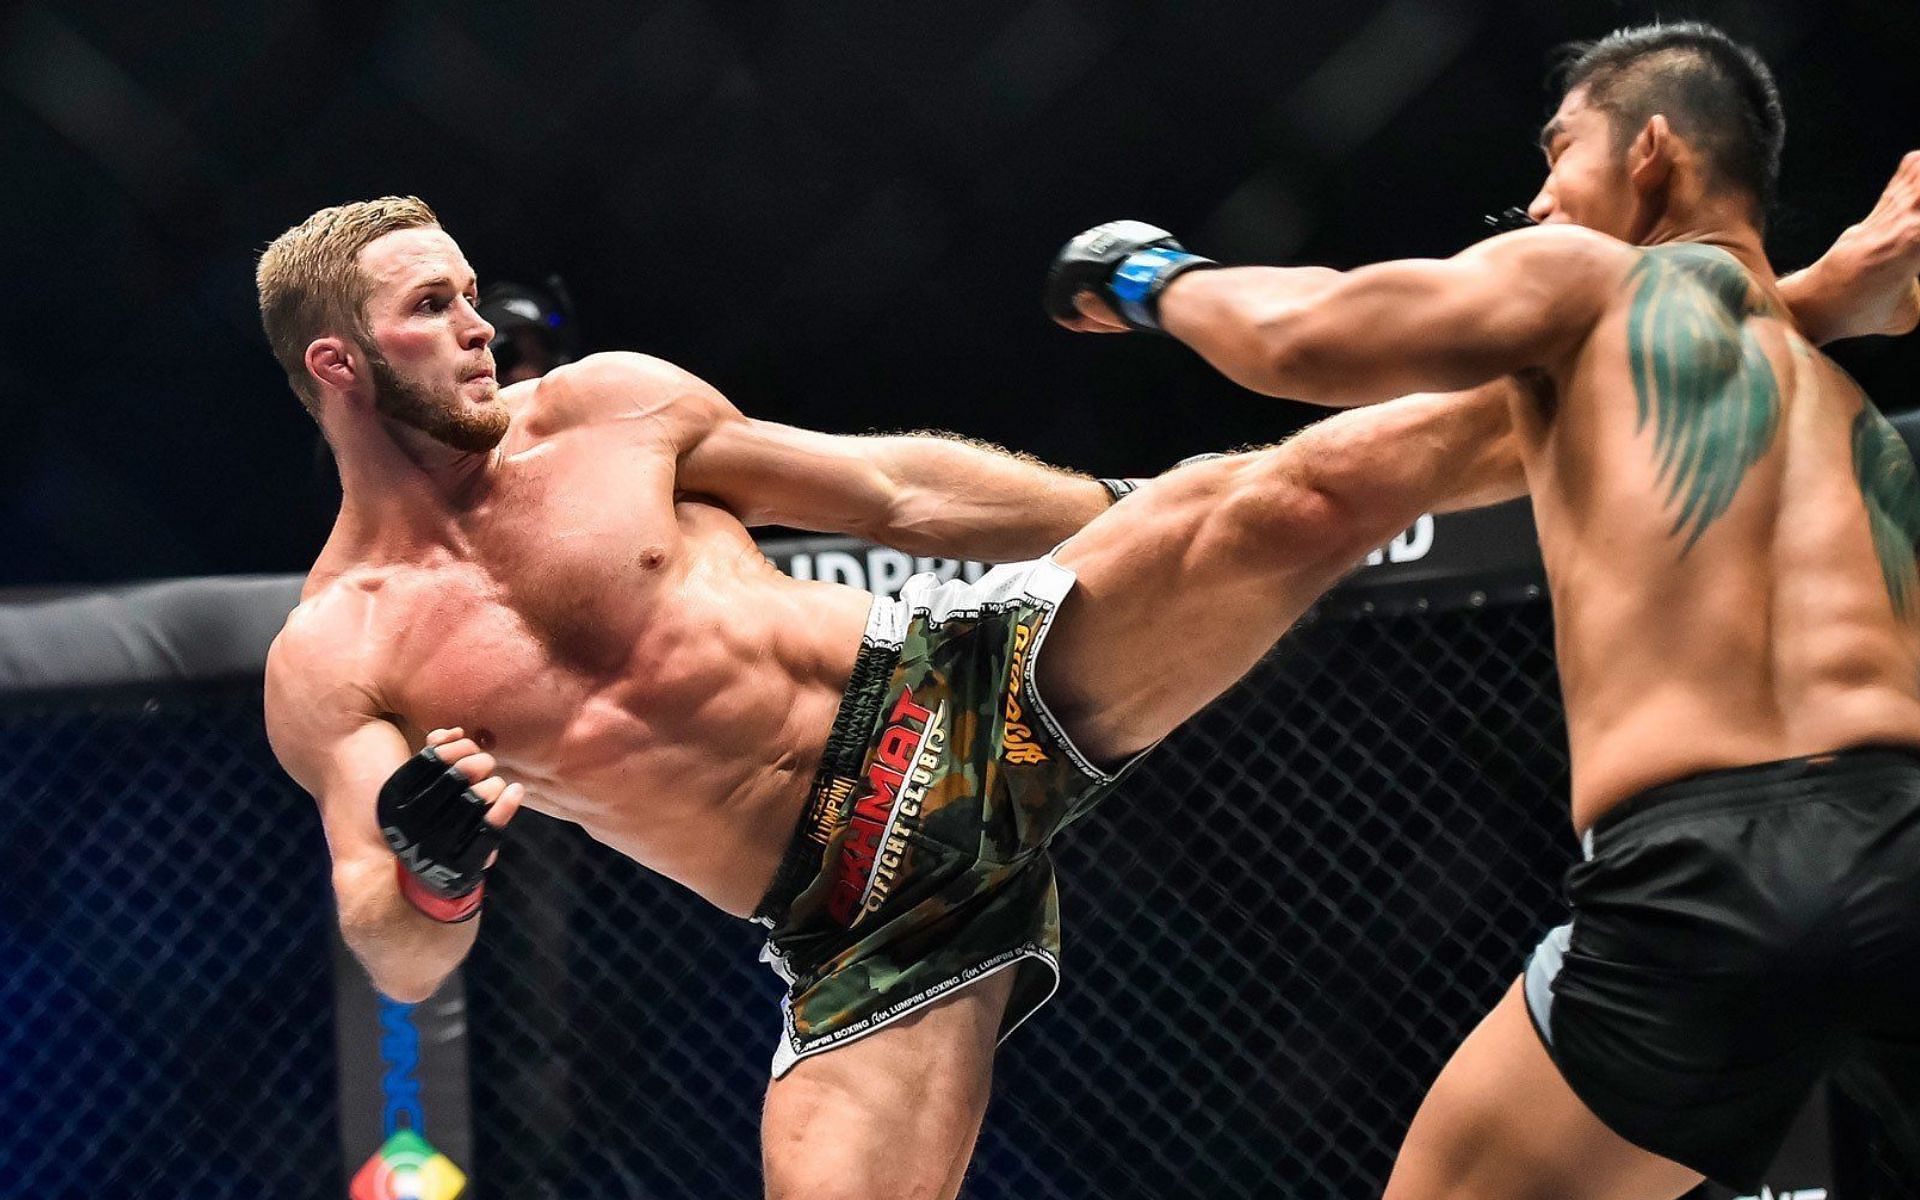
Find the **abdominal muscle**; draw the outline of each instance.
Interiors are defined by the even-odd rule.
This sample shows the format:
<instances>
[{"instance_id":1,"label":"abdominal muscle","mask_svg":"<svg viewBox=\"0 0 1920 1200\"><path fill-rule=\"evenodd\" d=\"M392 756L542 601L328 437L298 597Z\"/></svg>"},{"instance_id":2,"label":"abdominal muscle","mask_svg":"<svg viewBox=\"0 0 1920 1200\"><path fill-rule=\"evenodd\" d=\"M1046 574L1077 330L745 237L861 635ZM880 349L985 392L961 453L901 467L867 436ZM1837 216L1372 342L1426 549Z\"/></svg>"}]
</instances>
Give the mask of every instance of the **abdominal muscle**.
<instances>
[{"instance_id":1,"label":"abdominal muscle","mask_svg":"<svg viewBox=\"0 0 1920 1200\"><path fill-rule=\"evenodd\" d=\"M561 760L548 771L515 771L513 763L503 761L501 774L527 783L529 808L579 824L589 835L653 871L681 883L721 909L738 916L749 916L770 882L797 823L839 693L820 689L817 695L795 695L796 731L776 730L770 737L696 745L660 746L644 741L645 733L631 732L622 738L629 750L592 770Z\"/></svg>"},{"instance_id":2,"label":"abdominal muscle","mask_svg":"<svg viewBox=\"0 0 1920 1200\"><path fill-rule=\"evenodd\" d=\"M492 665L460 676L428 670L404 688L414 699L407 709L426 714L471 713L457 722L492 748L502 778L526 785L526 807L579 824L593 837L737 916L749 916L769 884L795 829L858 648L872 597L854 588L790 580L769 566L733 518L701 505L680 505L681 556L627 605L603 604L609 622L631 621L630 652L609 663L583 663L546 646L514 612L474 613L472 642L459 660ZM405 729L415 745L425 729ZM511 830L503 854L512 856Z\"/></svg>"},{"instance_id":3,"label":"abdominal muscle","mask_svg":"<svg viewBox=\"0 0 1920 1200\"><path fill-rule=\"evenodd\" d=\"M742 620L768 623L771 610L788 610L791 620L768 626L764 654L709 662L704 694L679 713L586 712L576 724L580 761L562 764L551 789L534 804L579 823L591 836L690 889L734 916L750 916L764 894L797 827L857 650L870 597L832 586L781 582L733 598L742 607L762 610ZM645 692L645 680L632 680L636 690Z\"/></svg>"}]
</instances>

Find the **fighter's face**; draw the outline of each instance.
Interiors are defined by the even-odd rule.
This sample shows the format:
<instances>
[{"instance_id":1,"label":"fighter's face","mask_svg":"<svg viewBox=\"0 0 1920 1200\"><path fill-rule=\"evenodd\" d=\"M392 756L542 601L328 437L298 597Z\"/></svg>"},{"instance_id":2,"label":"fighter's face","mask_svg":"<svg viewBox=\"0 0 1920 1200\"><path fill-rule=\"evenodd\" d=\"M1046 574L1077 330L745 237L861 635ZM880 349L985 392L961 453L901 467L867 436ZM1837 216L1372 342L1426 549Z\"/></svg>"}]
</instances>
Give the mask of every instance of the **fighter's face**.
<instances>
[{"instance_id":1,"label":"fighter's face","mask_svg":"<svg viewBox=\"0 0 1920 1200\"><path fill-rule=\"evenodd\" d=\"M1541 223L1576 223L1628 241L1634 240L1637 197L1629 170L1627 151L1617 136L1610 115L1587 103L1585 88L1575 88L1564 98L1555 115L1542 130L1540 144L1548 163L1548 177L1528 208L1528 215Z\"/></svg>"},{"instance_id":2,"label":"fighter's face","mask_svg":"<svg viewBox=\"0 0 1920 1200\"><path fill-rule=\"evenodd\" d=\"M375 387L374 405L379 412L459 450L478 453L497 445L508 429L509 411L500 397L488 345L494 330L475 310L477 286L473 272L454 241L440 228L426 227L391 232L366 245L358 264L373 286L364 311L373 344L366 348Z\"/></svg>"}]
</instances>

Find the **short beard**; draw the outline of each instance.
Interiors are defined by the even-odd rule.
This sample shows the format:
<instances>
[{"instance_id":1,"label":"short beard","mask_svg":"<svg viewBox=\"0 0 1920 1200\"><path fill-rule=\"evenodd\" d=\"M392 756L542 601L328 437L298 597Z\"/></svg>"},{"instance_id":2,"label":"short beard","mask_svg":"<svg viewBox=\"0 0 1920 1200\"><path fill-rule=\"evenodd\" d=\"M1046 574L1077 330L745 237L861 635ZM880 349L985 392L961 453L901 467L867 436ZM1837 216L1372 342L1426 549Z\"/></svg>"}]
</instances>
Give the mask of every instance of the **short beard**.
<instances>
[{"instance_id":1,"label":"short beard","mask_svg":"<svg viewBox=\"0 0 1920 1200\"><path fill-rule=\"evenodd\" d=\"M500 443L508 429L511 417L505 405L499 402L496 389L493 403L480 408L462 403L456 391L445 400L436 400L422 389L402 379L379 351L369 351L368 356L375 388L373 405L378 413L425 434L443 444L465 453L485 453Z\"/></svg>"}]
</instances>

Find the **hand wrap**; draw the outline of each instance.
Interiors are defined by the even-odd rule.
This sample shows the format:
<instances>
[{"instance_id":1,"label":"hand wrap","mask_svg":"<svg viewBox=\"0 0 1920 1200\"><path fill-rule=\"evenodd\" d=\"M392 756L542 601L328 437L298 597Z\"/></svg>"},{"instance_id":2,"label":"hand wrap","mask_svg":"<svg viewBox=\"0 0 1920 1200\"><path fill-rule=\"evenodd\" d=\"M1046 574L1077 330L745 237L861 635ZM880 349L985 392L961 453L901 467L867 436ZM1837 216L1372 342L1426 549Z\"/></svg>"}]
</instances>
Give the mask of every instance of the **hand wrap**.
<instances>
[{"instance_id":1,"label":"hand wrap","mask_svg":"<svg viewBox=\"0 0 1920 1200\"><path fill-rule=\"evenodd\" d=\"M427 916L448 923L471 919L480 909L487 860L500 842L500 832L483 820L490 805L472 790L464 773L443 763L433 747L426 747L396 769L379 791L376 814L384 837L397 857L402 894Z\"/></svg>"},{"instance_id":2,"label":"hand wrap","mask_svg":"<svg viewBox=\"0 0 1920 1200\"><path fill-rule=\"evenodd\" d=\"M1139 221L1123 220L1100 225L1074 238L1058 253L1050 269L1045 294L1046 311L1057 320L1070 321L1080 316L1073 299L1080 291L1092 291L1106 301L1120 319L1135 330L1162 332L1158 312L1159 297L1173 279L1187 270L1219 266L1212 260L1188 253L1168 231Z\"/></svg>"}]
</instances>

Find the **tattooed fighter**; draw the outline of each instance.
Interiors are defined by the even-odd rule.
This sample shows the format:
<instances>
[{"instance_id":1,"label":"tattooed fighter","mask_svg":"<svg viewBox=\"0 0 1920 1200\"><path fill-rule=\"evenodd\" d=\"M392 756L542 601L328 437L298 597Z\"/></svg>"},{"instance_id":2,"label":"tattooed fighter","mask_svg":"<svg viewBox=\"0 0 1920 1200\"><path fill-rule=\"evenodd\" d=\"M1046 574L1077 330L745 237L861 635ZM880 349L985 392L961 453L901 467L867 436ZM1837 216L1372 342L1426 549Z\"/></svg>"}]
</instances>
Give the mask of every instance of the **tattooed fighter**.
<instances>
[{"instance_id":1,"label":"tattooed fighter","mask_svg":"<svg viewBox=\"0 0 1920 1200\"><path fill-rule=\"evenodd\" d=\"M1704 25L1626 30L1581 49L1542 141L1549 176L1529 212L1542 226L1494 238L1450 260L1387 263L1357 270L1211 269L1152 228L1121 222L1075 239L1057 261L1048 304L1073 329L1163 329L1254 390L1347 406L1487 383L1506 393L1551 585L1573 766L1572 816L1588 854L1566 881L1573 919L1543 940L1509 993L1454 1055L1413 1122L1388 1187L1388 1198L1673 1198L1708 1176L1751 1191L1813 1082L1827 1072L1864 1073L1920 1044L1920 487L1903 442L1852 382L1794 328L1762 249L1761 222L1775 179L1784 123L1770 73L1751 52ZM1906 229L1900 252L1867 251L1873 273L1911 325L1920 217L1920 155L1909 156L1878 213Z\"/></svg>"}]
</instances>

